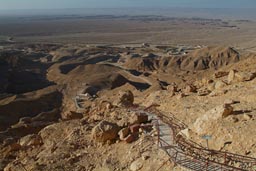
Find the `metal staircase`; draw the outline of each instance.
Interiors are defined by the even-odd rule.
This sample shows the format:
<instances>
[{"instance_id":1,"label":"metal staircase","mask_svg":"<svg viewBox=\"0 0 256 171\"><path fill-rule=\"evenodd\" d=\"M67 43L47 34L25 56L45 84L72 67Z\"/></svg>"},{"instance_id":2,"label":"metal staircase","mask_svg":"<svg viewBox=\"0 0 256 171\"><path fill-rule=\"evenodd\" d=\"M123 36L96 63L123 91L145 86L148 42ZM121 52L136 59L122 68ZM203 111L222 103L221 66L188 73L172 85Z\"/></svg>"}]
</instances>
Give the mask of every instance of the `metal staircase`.
<instances>
[{"instance_id":1,"label":"metal staircase","mask_svg":"<svg viewBox=\"0 0 256 171\"><path fill-rule=\"evenodd\" d=\"M212 150L207 149L185 138L180 133L181 129L182 130L188 127L176 118L171 114L167 116L155 108L159 105L152 105L146 108L137 109L133 109L138 112L143 112L150 116L154 125L157 129L158 133L158 141L157 141L159 148L163 149L170 157L170 161L174 162L177 165L181 166L184 170L201 171L256 171L256 159L249 157L231 153Z\"/></svg>"}]
</instances>

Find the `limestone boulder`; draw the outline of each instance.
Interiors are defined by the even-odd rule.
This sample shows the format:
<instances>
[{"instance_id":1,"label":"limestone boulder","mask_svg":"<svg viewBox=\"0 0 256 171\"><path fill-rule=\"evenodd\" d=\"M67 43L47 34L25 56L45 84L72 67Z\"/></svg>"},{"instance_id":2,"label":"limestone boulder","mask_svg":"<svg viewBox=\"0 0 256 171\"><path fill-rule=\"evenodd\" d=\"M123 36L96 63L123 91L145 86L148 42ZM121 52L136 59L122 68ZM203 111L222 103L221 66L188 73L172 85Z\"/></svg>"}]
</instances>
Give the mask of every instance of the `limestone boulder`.
<instances>
[{"instance_id":1,"label":"limestone boulder","mask_svg":"<svg viewBox=\"0 0 256 171\"><path fill-rule=\"evenodd\" d=\"M212 91L215 90L215 83L214 82L210 84L209 84L206 86L208 90Z\"/></svg>"},{"instance_id":2,"label":"limestone boulder","mask_svg":"<svg viewBox=\"0 0 256 171\"><path fill-rule=\"evenodd\" d=\"M66 112L64 116L63 114L64 117L62 118L65 120L67 120L82 119L83 117L82 113L75 112L73 111L68 111L70 112Z\"/></svg>"},{"instance_id":3,"label":"limestone boulder","mask_svg":"<svg viewBox=\"0 0 256 171\"><path fill-rule=\"evenodd\" d=\"M229 104L226 104L219 106L211 110L210 112L215 113L217 119L218 118L224 118L232 114L233 112L233 107Z\"/></svg>"},{"instance_id":4,"label":"limestone boulder","mask_svg":"<svg viewBox=\"0 0 256 171\"><path fill-rule=\"evenodd\" d=\"M201 88L203 89L199 89L197 93L198 96L206 96L210 94L212 92L206 88Z\"/></svg>"},{"instance_id":5,"label":"limestone boulder","mask_svg":"<svg viewBox=\"0 0 256 171\"><path fill-rule=\"evenodd\" d=\"M206 86L213 83L214 81L211 79L203 78L202 81L202 85L205 86Z\"/></svg>"},{"instance_id":6,"label":"limestone boulder","mask_svg":"<svg viewBox=\"0 0 256 171\"><path fill-rule=\"evenodd\" d=\"M130 171L140 171L138 170L142 169L143 165L143 163L142 159L139 159L135 160L135 161L131 163L130 167Z\"/></svg>"},{"instance_id":7,"label":"limestone boulder","mask_svg":"<svg viewBox=\"0 0 256 171\"><path fill-rule=\"evenodd\" d=\"M103 120L93 128L92 133L92 137L94 141L105 143L103 142L111 141L117 139L119 130L120 130L118 126L116 124L108 122Z\"/></svg>"},{"instance_id":8,"label":"limestone boulder","mask_svg":"<svg viewBox=\"0 0 256 171\"><path fill-rule=\"evenodd\" d=\"M40 145L42 144L42 140L41 136L40 136L36 134L30 134L32 135L28 135L24 137L22 137L19 141L19 145L20 143L21 147L27 147Z\"/></svg>"},{"instance_id":9,"label":"limestone boulder","mask_svg":"<svg viewBox=\"0 0 256 171\"><path fill-rule=\"evenodd\" d=\"M229 104L230 105L238 103L240 103L240 101L236 101L232 99L226 99L224 102L224 104Z\"/></svg>"},{"instance_id":10,"label":"limestone boulder","mask_svg":"<svg viewBox=\"0 0 256 171\"><path fill-rule=\"evenodd\" d=\"M175 97L179 100L186 96L184 93L180 93Z\"/></svg>"},{"instance_id":11,"label":"limestone boulder","mask_svg":"<svg viewBox=\"0 0 256 171\"><path fill-rule=\"evenodd\" d=\"M132 106L134 102L134 97L133 93L129 90L127 91L120 91L119 94L119 98L117 103L119 106L123 106L127 107L128 106Z\"/></svg>"},{"instance_id":12,"label":"limestone boulder","mask_svg":"<svg viewBox=\"0 0 256 171\"><path fill-rule=\"evenodd\" d=\"M130 134L126 137L125 137L123 141L125 141L127 143L131 143L135 141L136 137L134 134Z\"/></svg>"},{"instance_id":13,"label":"limestone boulder","mask_svg":"<svg viewBox=\"0 0 256 171\"><path fill-rule=\"evenodd\" d=\"M178 90L178 88L176 84L172 84L167 86L167 90L170 92L177 92Z\"/></svg>"},{"instance_id":14,"label":"limestone boulder","mask_svg":"<svg viewBox=\"0 0 256 171\"><path fill-rule=\"evenodd\" d=\"M228 78L228 84L234 83L235 82L239 82L250 81L254 79L255 77L256 79L256 73L254 72L255 73L247 72L240 72L233 70L232 69L229 73Z\"/></svg>"},{"instance_id":15,"label":"limestone boulder","mask_svg":"<svg viewBox=\"0 0 256 171\"><path fill-rule=\"evenodd\" d=\"M230 73L228 72L223 71L219 71L214 74L215 78L220 78L228 75Z\"/></svg>"},{"instance_id":16,"label":"limestone boulder","mask_svg":"<svg viewBox=\"0 0 256 171\"><path fill-rule=\"evenodd\" d=\"M141 127L141 125L139 124L135 124L130 126L130 131L133 133L138 133Z\"/></svg>"},{"instance_id":17,"label":"limestone boulder","mask_svg":"<svg viewBox=\"0 0 256 171\"><path fill-rule=\"evenodd\" d=\"M208 129L209 131L209 126L213 123L217 121L219 120L217 119L222 119L232 114L233 112L233 107L229 104L225 104L216 107L208 111L202 116L198 118L192 126L191 129L195 132L199 134L203 134L207 132Z\"/></svg>"},{"instance_id":18,"label":"limestone boulder","mask_svg":"<svg viewBox=\"0 0 256 171\"><path fill-rule=\"evenodd\" d=\"M219 96L220 96L225 94L229 91L225 89L219 89L212 91L209 95L210 97Z\"/></svg>"},{"instance_id":19,"label":"limestone boulder","mask_svg":"<svg viewBox=\"0 0 256 171\"><path fill-rule=\"evenodd\" d=\"M230 83L234 82L235 78L235 75L237 71L235 70L231 70L228 75L228 84L232 84Z\"/></svg>"},{"instance_id":20,"label":"limestone boulder","mask_svg":"<svg viewBox=\"0 0 256 171\"><path fill-rule=\"evenodd\" d=\"M140 112L136 112L132 114L129 123L130 121L131 126L133 124L139 124L148 122L148 115L146 113Z\"/></svg>"},{"instance_id":21,"label":"limestone boulder","mask_svg":"<svg viewBox=\"0 0 256 171\"><path fill-rule=\"evenodd\" d=\"M126 128L121 129L118 133L120 140L123 140L129 135L130 131L129 127L124 127Z\"/></svg>"},{"instance_id":22,"label":"limestone boulder","mask_svg":"<svg viewBox=\"0 0 256 171\"><path fill-rule=\"evenodd\" d=\"M219 89L224 88L227 84L225 82L221 81L217 81L215 84L215 89Z\"/></svg>"},{"instance_id":23,"label":"limestone boulder","mask_svg":"<svg viewBox=\"0 0 256 171\"><path fill-rule=\"evenodd\" d=\"M195 93L197 90L195 86L193 85L187 85L183 91L185 93Z\"/></svg>"},{"instance_id":24,"label":"limestone boulder","mask_svg":"<svg viewBox=\"0 0 256 171\"><path fill-rule=\"evenodd\" d=\"M252 117L252 115L246 114L243 115L244 120L246 120L246 121L251 119Z\"/></svg>"},{"instance_id":25,"label":"limestone boulder","mask_svg":"<svg viewBox=\"0 0 256 171\"><path fill-rule=\"evenodd\" d=\"M242 72L237 72L235 75L235 76L238 82L239 81L240 82L249 81L253 80L256 76L256 73Z\"/></svg>"}]
</instances>

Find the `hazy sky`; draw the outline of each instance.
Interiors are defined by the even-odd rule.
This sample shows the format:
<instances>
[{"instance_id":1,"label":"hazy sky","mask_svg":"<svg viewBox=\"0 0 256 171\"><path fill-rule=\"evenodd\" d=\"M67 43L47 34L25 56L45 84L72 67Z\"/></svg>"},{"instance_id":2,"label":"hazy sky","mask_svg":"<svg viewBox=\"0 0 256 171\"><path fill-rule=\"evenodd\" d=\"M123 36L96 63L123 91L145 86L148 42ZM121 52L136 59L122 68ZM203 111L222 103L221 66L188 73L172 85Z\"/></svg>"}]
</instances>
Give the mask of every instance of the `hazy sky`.
<instances>
[{"instance_id":1,"label":"hazy sky","mask_svg":"<svg viewBox=\"0 0 256 171\"><path fill-rule=\"evenodd\" d=\"M67 8L107 8L130 7L151 7L149 8L156 7L177 7L210 8L256 8L256 0L0 0L0 10L16 9L44 9Z\"/></svg>"}]
</instances>

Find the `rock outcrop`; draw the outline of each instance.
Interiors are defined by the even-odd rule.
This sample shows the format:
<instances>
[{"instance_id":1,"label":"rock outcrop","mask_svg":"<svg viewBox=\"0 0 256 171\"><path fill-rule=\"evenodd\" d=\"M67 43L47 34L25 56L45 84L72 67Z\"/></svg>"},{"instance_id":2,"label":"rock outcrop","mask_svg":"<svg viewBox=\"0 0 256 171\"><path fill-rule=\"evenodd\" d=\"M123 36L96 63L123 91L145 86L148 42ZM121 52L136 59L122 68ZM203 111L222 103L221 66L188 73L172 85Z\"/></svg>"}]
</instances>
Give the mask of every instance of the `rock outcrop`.
<instances>
[{"instance_id":1,"label":"rock outcrop","mask_svg":"<svg viewBox=\"0 0 256 171\"><path fill-rule=\"evenodd\" d=\"M139 171L143 166L143 162L141 160L143 159L139 159L137 160L136 160L133 162L132 163L130 166L130 171Z\"/></svg>"},{"instance_id":2,"label":"rock outcrop","mask_svg":"<svg viewBox=\"0 0 256 171\"><path fill-rule=\"evenodd\" d=\"M256 73L246 72L239 72L235 70L231 70L228 75L228 83L230 84L235 82L239 82L250 81L254 79L255 77L256 79Z\"/></svg>"},{"instance_id":3,"label":"rock outcrop","mask_svg":"<svg viewBox=\"0 0 256 171\"><path fill-rule=\"evenodd\" d=\"M235 77L235 73L238 71L235 70L231 70L228 75L228 84L230 84L234 81Z\"/></svg>"},{"instance_id":4,"label":"rock outcrop","mask_svg":"<svg viewBox=\"0 0 256 171\"><path fill-rule=\"evenodd\" d=\"M227 84L225 82L221 81L217 81L215 84L215 89L219 89L224 88Z\"/></svg>"},{"instance_id":5,"label":"rock outcrop","mask_svg":"<svg viewBox=\"0 0 256 171\"><path fill-rule=\"evenodd\" d=\"M148 115L144 113L136 112L137 113L133 113L130 119L130 124L139 124L144 123L148 121Z\"/></svg>"},{"instance_id":6,"label":"rock outcrop","mask_svg":"<svg viewBox=\"0 0 256 171\"><path fill-rule=\"evenodd\" d=\"M191 70L204 70L210 68L217 69L223 66L225 66L229 64L237 62L241 59L239 54L235 49L228 47L222 48L224 47L207 47L205 48L199 49L194 51L190 54L188 56L184 61L182 61L181 67L182 69Z\"/></svg>"},{"instance_id":7,"label":"rock outcrop","mask_svg":"<svg viewBox=\"0 0 256 171\"><path fill-rule=\"evenodd\" d=\"M42 143L42 139L39 135L35 134L30 134L32 135L28 135L20 139L19 143L21 146L22 147L29 147L39 145L43 144Z\"/></svg>"},{"instance_id":8,"label":"rock outcrop","mask_svg":"<svg viewBox=\"0 0 256 171\"><path fill-rule=\"evenodd\" d=\"M95 141L104 143L108 141L112 141L116 139L117 139L119 130L119 128L116 124L108 122L109 121L102 121L94 127L92 131L92 137Z\"/></svg>"},{"instance_id":9,"label":"rock outcrop","mask_svg":"<svg viewBox=\"0 0 256 171\"><path fill-rule=\"evenodd\" d=\"M195 86L193 85L188 85L184 88L183 92L186 93L195 93L197 90Z\"/></svg>"},{"instance_id":10,"label":"rock outcrop","mask_svg":"<svg viewBox=\"0 0 256 171\"><path fill-rule=\"evenodd\" d=\"M127 106L132 106L134 101L134 97L133 93L129 90L127 91L120 91L119 94L119 98L117 104L120 106L129 107Z\"/></svg>"},{"instance_id":11,"label":"rock outcrop","mask_svg":"<svg viewBox=\"0 0 256 171\"><path fill-rule=\"evenodd\" d=\"M210 123L217 121L218 119L222 119L232 114L233 110L233 107L229 104L225 104L216 107L206 112L203 116L198 118L192 126L192 130L197 133L201 135L202 134L206 133L208 129L208 126L212 124Z\"/></svg>"}]
</instances>

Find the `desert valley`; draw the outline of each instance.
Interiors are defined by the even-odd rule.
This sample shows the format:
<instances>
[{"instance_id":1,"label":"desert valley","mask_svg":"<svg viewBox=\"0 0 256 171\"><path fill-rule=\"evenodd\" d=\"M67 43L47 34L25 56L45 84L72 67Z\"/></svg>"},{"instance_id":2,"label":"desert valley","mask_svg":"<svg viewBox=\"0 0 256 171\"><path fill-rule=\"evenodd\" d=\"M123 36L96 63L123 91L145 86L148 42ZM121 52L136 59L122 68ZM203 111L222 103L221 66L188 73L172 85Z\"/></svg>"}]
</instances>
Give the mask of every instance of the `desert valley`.
<instances>
[{"instance_id":1,"label":"desert valley","mask_svg":"<svg viewBox=\"0 0 256 171\"><path fill-rule=\"evenodd\" d=\"M125 16L106 15L86 16L68 15L66 16L53 16L0 18L0 170L8 171L156 171L207 170L211 171L226 170L256 170L256 41L256 20L246 20L174 17L155 15L135 15Z\"/></svg>"}]
</instances>

